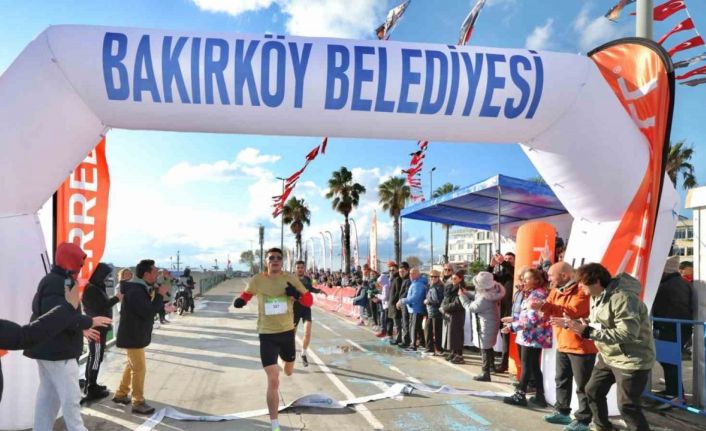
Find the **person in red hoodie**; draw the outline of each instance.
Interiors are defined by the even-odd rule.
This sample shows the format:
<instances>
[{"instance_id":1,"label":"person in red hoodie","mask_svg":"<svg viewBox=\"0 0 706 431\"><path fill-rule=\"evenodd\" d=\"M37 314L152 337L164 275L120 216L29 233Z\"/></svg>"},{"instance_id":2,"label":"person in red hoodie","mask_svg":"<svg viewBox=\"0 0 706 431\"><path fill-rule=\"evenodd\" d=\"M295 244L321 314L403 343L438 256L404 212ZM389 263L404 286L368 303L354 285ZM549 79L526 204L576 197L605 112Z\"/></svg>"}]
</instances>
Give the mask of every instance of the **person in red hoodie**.
<instances>
[{"instance_id":1,"label":"person in red hoodie","mask_svg":"<svg viewBox=\"0 0 706 431\"><path fill-rule=\"evenodd\" d=\"M74 309L67 321L67 326L55 336L24 351L25 356L36 360L38 365L40 381L36 399L33 431L51 431L60 409L68 431L86 431L80 413L81 391L79 385L79 375L78 360L83 350L83 336L97 341L100 333L91 327L104 327L111 323L111 319L103 316L91 317L82 314L80 307ZM86 255L80 247L71 243L62 243L57 247L54 265L49 273L40 281L32 303L32 322L57 306L66 304L65 289L77 289L76 280L85 260Z\"/></svg>"},{"instance_id":2,"label":"person in red hoodie","mask_svg":"<svg viewBox=\"0 0 706 431\"><path fill-rule=\"evenodd\" d=\"M566 329L566 319L588 318L590 309L590 296L580 289L574 278L574 270L568 263L558 262L551 266L548 272L551 290L545 302L531 305L549 316L554 328L558 344L556 355L556 394L555 413L543 417L547 422L566 425L565 431L588 431L592 416L584 390L593 370L597 351L593 341L583 338L579 335ZM574 415L575 419L571 419L571 400L572 378L575 382L579 406Z\"/></svg>"}]
</instances>

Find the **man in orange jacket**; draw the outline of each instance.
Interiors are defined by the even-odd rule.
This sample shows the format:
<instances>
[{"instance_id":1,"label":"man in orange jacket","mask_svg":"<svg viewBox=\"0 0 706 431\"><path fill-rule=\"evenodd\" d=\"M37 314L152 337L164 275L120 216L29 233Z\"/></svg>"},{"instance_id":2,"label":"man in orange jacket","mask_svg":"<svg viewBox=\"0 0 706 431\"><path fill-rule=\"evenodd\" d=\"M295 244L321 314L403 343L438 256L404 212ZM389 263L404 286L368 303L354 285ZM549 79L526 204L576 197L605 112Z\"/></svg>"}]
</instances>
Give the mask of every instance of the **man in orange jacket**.
<instances>
[{"instance_id":1,"label":"man in orange jacket","mask_svg":"<svg viewBox=\"0 0 706 431\"><path fill-rule=\"evenodd\" d=\"M555 413L543 417L548 423L568 425L563 430L570 431L588 431L592 419L592 415L584 389L592 373L597 351L593 341L584 339L579 335L566 329L567 320L571 319L588 318L590 307L590 296L580 289L574 279L574 270L568 263L558 262L550 267L548 272L551 290L545 302L530 304L534 308L540 310L548 316L554 326L558 346L556 356L556 396ZM572 378L576 383L576 392L580 408L574 413L575 420L571 420L571 400Z\"/></svg>"}]
</instances>

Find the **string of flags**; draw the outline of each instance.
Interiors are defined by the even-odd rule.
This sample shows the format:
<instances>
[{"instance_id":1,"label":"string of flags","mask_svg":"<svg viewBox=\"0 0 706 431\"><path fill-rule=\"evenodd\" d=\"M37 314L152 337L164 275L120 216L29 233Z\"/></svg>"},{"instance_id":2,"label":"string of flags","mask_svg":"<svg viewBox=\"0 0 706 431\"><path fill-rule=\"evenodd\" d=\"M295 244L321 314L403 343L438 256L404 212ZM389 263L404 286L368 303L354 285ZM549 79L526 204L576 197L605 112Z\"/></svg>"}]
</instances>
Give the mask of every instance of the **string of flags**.
<instances>
[{"instance_id":1,"label":"string of flags","mask_svg":"<svg viewBox=\"0 0 706 431\"><path fill-rule=\"evenodd\" d=\"M680 52L700 46L704 46L706 43L696 27L686 4L685 0L668 0L663 3L654 7L653 12L653 20L661 22L671 17L678 12L682 11L687 16L661 37L657 42L663 45L671 36L684 31L690 31L696 34L682 42L675 45L668 49L668 53L671 57ZM702 84L706 83L706 77L698 78L684 81L698 75L706 75L706 66L702 66L681 74L676 75L675 79L681 81L679 84L693 87ZM626 5L634 4L636 0L621 0L616 4L603 16L616 23ZM704 53L690 58L687 60L674 62L674 69L685 68L706 60L706 51ZM631 15L635 15L634 11Z\"/></svg>"},{"instance_id":2,"label":"string of flags","mask_svg":"<svg viewBox=\"0 0 706 431\"><path fill-rule=\"evenodd\" d=\"M379 40L388 40L390 35L395 28L411 2L411 0L407 0L389 11L387 16L385 22L383 23L375 29L375 34Z\"/></svg>"},{"instance_id":3,"label":"string of flags","mask_svg":"<svg viewBox=\"0 0 706 431\"><path fill-rule=\"evenodd\" d=\"M485 6L486 0L478 0L467 16L462 24L460 31L459 39L457 45L463 46L467 44L471 38L475 23L482 8Z\"/></svg>"},{"instance_id":4,"label":"string of flags","mask_svg":"<svg viewBox=\"0 0 706 431\"><path fill-rule=\"evenodd\" d=\"M326 136L320 145L318 145L307 154L305 163L303 167L285 179L285 183L283 193L280 195L272 197L274 209L273 214L273 219L279 216L283 210L285 204L291 193L295 189L296 184L308 165L310 163L320 154L325 154L328 139Z\"/></svg>"},{"instance_id":5,"label":"string of flags","mask_svg":"<svg viewBox=\"0 0 706 431\"><path fill-rule=\"evenodd\" d=\"M410 154L411 158L409 168L401 171L406 175L406 184L410 187L411 193L410 199L414 202L422 202L425 200L422 188L421 179L421 172L425 155L428 145L428 141L424 140L424 141L421 140L417 142L418 150Z\"/></svg>"}]
</instances>

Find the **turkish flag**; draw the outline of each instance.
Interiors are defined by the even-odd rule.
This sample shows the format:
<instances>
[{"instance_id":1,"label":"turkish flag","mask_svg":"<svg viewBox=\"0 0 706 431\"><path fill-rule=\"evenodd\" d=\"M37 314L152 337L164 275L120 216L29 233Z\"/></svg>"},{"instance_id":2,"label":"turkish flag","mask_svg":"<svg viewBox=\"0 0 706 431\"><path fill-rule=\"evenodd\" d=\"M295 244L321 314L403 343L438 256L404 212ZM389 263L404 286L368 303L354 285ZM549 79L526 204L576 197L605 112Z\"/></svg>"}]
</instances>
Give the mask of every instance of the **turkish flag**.
<instances>
[{"instance_id":1,"label":"turkish flag","mask_svg":"<svg viewBox=\"0 0 706 431\"><path fill-rule=\"evenodd\" d=\"M653 12L653 16L654 20L658 21L662 21L672 15L676 12L680 10L686 9L686 6L684 0L670 0L660 5L655 7Z\"/></svg>"},{"instance_id":2,"label":"turkish flag","mask_svg":"<svg viewBox=\"0 0 706 431\"><path fill-rule=\"evenodd\" d=\"M692 76L702 74L706 74L706 66L702 66L702 67L697 68L690 71L682 75L676 76L676 79L680 80L692 77Z\"/></svg>"},{"instance_id":3,"label":"turkish flag","mask_svg":"<svg viewBox=\"0 0 706 431\"><path fill-rule=\"evenodd\" d=\"M681 82L680 84L689 86L693 87L698 85L706 83L706 78L697 78L699 79L689 80L691 81Z\"/></svg>"},{"instance_id":4,"label":"turkish flag","mask_svg":"<svg viewBox=\"0 0 706 431\"><path fill-rule=\"evenodd\" d=\"M671 48L668 52L671 57L676 53L685 50L690 49L694 47L704 45L704 39L700 36L695 36L693 38L683 42Z\"/></svg>"},{"instance_id":5,"label":"turkish flag","mask_svg":"<svg viewBox=\"0 0 706 431\"><path fill-rule=\"evenodd\" d=\"M661 37L658 41L659 44L663 44L664 41L671 35L684 30L694 29L695 27L692 18L688 18L677 25L667 33Z\"/></svg>"}]
</instances>

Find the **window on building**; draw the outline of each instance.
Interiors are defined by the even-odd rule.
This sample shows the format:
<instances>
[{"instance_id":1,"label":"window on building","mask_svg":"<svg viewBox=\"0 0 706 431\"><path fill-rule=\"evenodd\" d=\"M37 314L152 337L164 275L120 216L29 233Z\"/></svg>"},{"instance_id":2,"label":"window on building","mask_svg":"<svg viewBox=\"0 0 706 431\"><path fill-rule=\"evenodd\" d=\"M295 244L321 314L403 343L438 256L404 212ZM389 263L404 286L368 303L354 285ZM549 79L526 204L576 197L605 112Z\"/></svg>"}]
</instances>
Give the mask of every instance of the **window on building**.
<instances>
[{"instance_id":1,"label":"window on building","mask_svg":"<svg viewBox=\"0 0 706 431\"><path fill-rule=\"evenodd\" d=\"M489 244L479 244L478 247L478 258L486 264L490 263L491 245Z\"/></svg>"},{"instance_id":2,"label":"window on building","mask_svg":"<svg viewBox=\"0 0 706 431\"><path fill-rule=\"evenodd\" d=\"M689 239L693 239L693 227L688 227L686 231L686 238Z\"/></svg>"},{"instance_id":3,"label":"window on building","mask_svg":"<svg viewBox=\"0 0 706 431\"><path fill-rule=\"evenodd\" d=\"M693 247L688 247L686 248L686 252L685 256L693 256Z\"/></svg>"}]
</instances>

